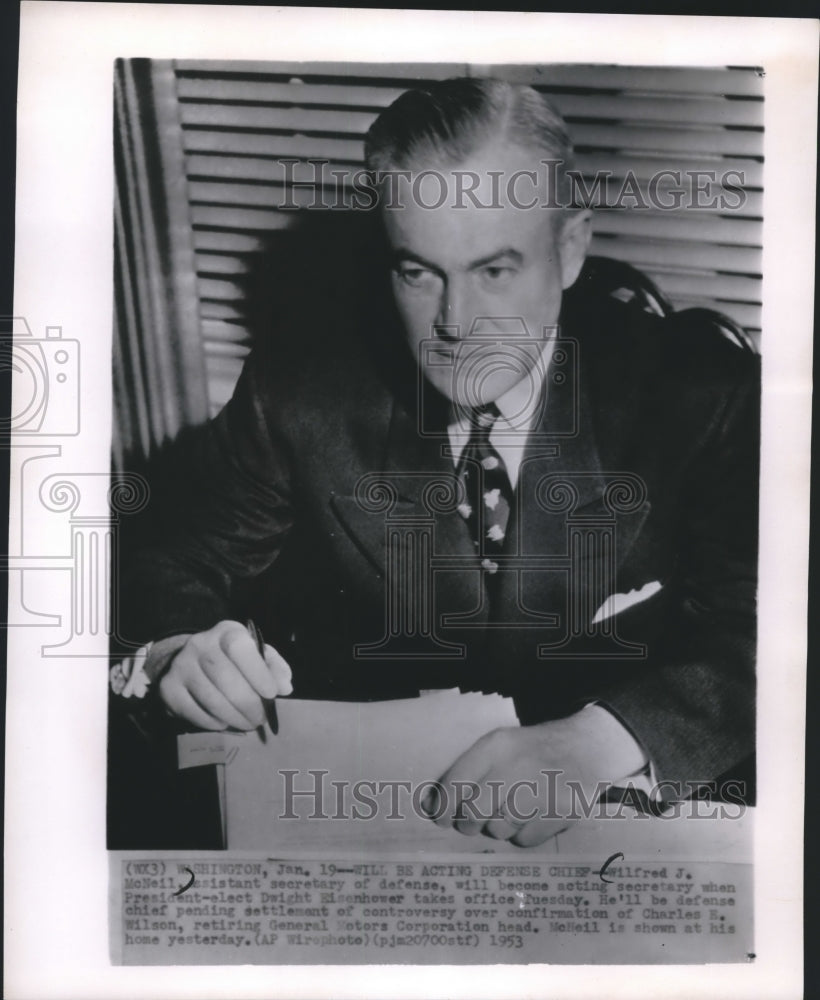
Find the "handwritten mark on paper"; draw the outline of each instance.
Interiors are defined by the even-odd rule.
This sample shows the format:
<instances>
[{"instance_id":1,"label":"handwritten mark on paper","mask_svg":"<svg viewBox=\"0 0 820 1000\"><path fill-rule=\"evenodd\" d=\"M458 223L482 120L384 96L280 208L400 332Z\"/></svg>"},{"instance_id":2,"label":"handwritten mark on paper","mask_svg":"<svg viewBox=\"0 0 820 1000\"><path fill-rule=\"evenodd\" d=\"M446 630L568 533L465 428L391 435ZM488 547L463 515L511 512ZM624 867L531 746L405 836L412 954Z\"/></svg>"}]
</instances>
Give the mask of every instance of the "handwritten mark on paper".
<instances>
[{"instance_id":1,"label":"handwritten mark on paper","mask_svg":"<svg viewBox=\"0 0 820 1000\"><path fill-rule=\"evenodd\" d=\"M614 881L605 877L605 874L611 864L618 859L624 859L624 854L621 852L617 852L609 857L602 866L599 872L599 876L602 881L609 883Z\"/></svg>"},{"instance_id":2,"label":"handwritten mark on paper","mask_svg":"<svg viewBox=\"0 0 820 1000\"><path fill-rule=\"evenodd\" d=\"M192 887L195 881L195 875L193 871L186 866L184 870L190 873L190 880L184 885L179 887L172 895L176 897L180 896L190 888Z\"/></svg>"}]
</instances>

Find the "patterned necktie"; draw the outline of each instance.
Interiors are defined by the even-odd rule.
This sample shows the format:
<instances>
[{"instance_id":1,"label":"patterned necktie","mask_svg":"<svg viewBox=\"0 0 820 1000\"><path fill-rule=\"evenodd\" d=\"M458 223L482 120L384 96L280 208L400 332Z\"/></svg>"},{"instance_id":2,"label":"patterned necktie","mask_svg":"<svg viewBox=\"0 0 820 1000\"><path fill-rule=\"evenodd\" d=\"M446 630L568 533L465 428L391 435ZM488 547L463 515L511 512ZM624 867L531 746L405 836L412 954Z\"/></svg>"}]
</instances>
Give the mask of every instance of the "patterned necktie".
<instances>
[{"instance_id":1,"label":"patterned necktie","mask_svg":"<svg viewBox=\"0 0 820 1000\"><path fill-rule=\"evenodd\" d=\"M494 402L472 410L470 414L471 434L457 467L457 475L464 486L466 499L457 509L467 523L483 568L490 573L495 573L499 567L494 558L502 552L512 500L513 491L503 459L490 443L490 433L500 413Z\"/></svg>"}]
</instances>

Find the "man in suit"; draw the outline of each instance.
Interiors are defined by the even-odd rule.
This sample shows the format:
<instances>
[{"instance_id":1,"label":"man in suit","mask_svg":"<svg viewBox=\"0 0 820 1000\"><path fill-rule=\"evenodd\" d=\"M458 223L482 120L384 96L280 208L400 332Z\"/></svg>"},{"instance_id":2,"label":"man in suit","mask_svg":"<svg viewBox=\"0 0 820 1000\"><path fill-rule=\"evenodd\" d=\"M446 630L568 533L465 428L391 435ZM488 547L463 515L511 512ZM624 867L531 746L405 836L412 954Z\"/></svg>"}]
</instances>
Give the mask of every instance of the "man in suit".
<instances>
[{"instance_id":1,"label":"man in suit","mask_svg":"<svg viewBox=\"0 0 820 1000\"><path fill-rule=\"evenodd\" d=\"M474 807L459 811L429 798L436 821L524 845L539 843L564 826L572 781L589 794L607 784L650 773L664 799L680 797L735 766L753 750L758 386L756 360L700 322L665 320L574 287L589 248L590 214L565 200L571 149L562 120L534 90L496 81L458 80L407 93L379 117L368 135L367 158L377 192L393 306L314 325L306 314L290 340L255 348L229 404L208 430L204 489L180 538L133 561L122 589L134 633L152 643L143 669L169 712L197 727L252 729L264 719L264 700L282 694L344 698L393 698L440 686L495 690L515 696L522 727L495 731L468 749L441 778L444 789L460 781L474 788ZM530 818L490 803L493 782L544 784L545 774L556 775L552 816ZM257 607L270 643L261 657L240 619ZM558 163L554 190L538 191L539 167Z\"/></svg>"}]
</instances>

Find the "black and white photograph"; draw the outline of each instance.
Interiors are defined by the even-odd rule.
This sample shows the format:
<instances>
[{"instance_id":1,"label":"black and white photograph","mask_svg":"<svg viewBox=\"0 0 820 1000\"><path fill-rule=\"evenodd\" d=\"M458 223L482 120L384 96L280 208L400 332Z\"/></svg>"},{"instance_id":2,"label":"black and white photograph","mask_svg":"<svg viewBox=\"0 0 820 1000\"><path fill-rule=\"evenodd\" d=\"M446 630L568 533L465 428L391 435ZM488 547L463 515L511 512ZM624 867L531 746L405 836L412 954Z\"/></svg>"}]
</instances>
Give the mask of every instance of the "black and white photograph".
<instances>
[{"instance_id":1,"label":"black and white photograph","mask_svg":"<svg viewBox=\"0 0 820 1000\"><path fill-rule=\"evenodd\" d=\"M581 56L549 36L583 15L508 15L533 29L527 45L476 46L435 62L405 41L349 56L341 46L236 45L238 24L221 43L215 21L206 46L170 36L135 51L118 20L93 81L107 110L92 151L107 164L93 225L103 254L92 284L104 297L91 336L57 314L14 309L13 465L9 635L35 638L46 671L80 670L102 729L95 743L94 851L107 880L98 948L117 975L167 966L300 968L417 967L508 967L513 978L536 968L704 967L748 997L756 964L776 965L759 853L773 819L770 781L789 751L770 747L772 727L800 737L801 611L781 612L806 587L802 551L810 380L801 388L799 358L810 358L811 289L795 265L793 311L772 328L770 224L782 187L782 84L750 17L750 42L722 60L691 47L658 57L648 16L627 56L591 43ZM797 430L774 441L767 423L787 384ZM367 12L315 10L328 26L345 13L382 38L385 26ZM773 525L772 488L794 498L792 524ZM107 395L111 407L94 431L94 460L81 462L96 406ZM130 9L134 25L151 26L140 5L97 4ZM816 142L807 143L801 167L813 172ZM620 36L640 27L602 17ZM816 66L803 85L816 103Z\"/></svg>"},{"instance_id":2,"label":"black and white photograph","mask_svg":"<svg viewBox=\"0 0 820 1000\"><path fill-rule=\"evenodd\" d=\"M333 849L451 851L573 846L572 825L596 818L628 847L632 810L723 818L728 829L754 804L755 605L757 549L763 82L759 67L714 70L584 66L321 66L133 61L116 66L117 217L116 221L115 466L145 476L146 511L155 521L130 544L124 522L116 586L121 637L138 647L110 672L114 707L141 709L134 740L128 717L112 716L109 763L112 848ZM573 933L616 914L575 903L573 914L541 883L507 920L520 946L546 916ZM655 961L679 959L666 937L689 910L691 941L713 954L706 905L661 908L634 928L655 935ZM275 928L333 937L321 907L304 905ZM454 921L431 907L429 928L455 933ZM736 961L753 949L730 922ZM169 716L190 734L162 740ZM171 482L155 487L160 463Z\"/></svg>"}]
</instances>

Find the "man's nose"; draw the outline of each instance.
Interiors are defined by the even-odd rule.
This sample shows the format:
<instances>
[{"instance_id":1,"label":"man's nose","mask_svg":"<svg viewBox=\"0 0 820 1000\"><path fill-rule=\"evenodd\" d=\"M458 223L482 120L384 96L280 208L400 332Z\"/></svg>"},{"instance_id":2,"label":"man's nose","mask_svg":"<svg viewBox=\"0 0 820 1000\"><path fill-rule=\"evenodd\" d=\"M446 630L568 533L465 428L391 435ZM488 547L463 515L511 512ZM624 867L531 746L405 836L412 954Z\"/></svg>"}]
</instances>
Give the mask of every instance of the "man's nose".
<instances>
[{"instance_id":1,"label":"man's nose","mask_svg":"<svg viewBox=\"0 0 820 1000\"><path fill-rule=\"evenodd\" d=\"M466 305L464 292L455 284L449 284L443 289L438 311L433 324L434 335L445 341L454 341L465 338L469 331L469 321L466 315Z\"/></svg>"}]
</instances>

